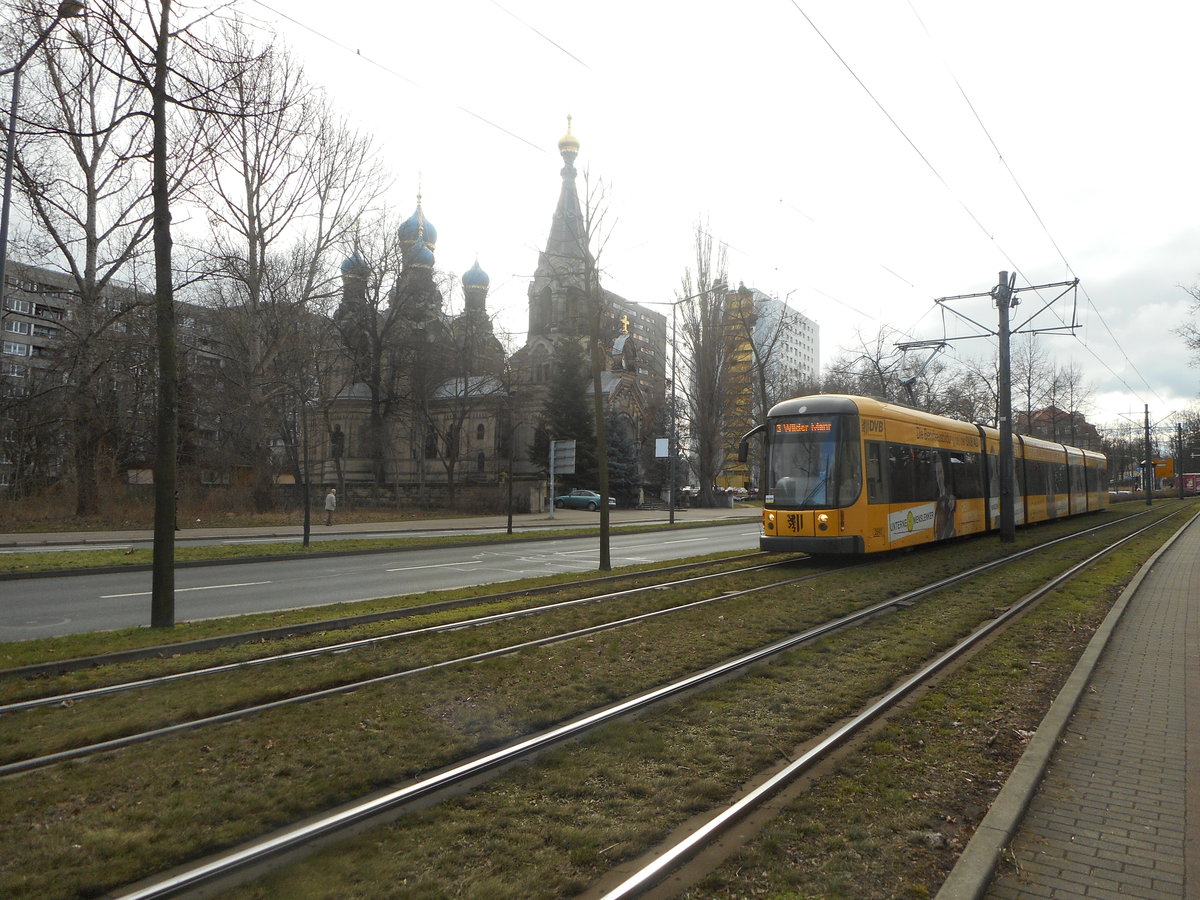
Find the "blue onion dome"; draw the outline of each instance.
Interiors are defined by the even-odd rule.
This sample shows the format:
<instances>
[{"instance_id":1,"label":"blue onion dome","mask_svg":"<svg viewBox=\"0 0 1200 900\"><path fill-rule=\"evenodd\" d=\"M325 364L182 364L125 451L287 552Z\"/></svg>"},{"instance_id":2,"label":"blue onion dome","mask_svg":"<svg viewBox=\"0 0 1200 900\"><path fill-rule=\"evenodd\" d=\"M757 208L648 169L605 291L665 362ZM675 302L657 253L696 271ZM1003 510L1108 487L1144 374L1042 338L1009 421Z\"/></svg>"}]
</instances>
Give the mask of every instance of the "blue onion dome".
<instances>
[{"instance_id":1,"label":"blue onion dome","mask_svg":"<svg viewBox=\"0 0 1200 900\"><path fill-rule=\"evenodd\" d=\"M437 232L433 225L425 218L421 204L421 195L417 197L417 207L413 215L398 228L397 235L403 246L410 246L419 240L424 242L430 249L436 249Z\"/></svg>"},{"instance_id":2,"label":"blue onion dome","mask_svg":"<svg viewBox=\"0 0 1200 900\"><path fill-rule=\"evenodd\" d=\"M571 128L572 116L568 115L567 120L567 132L558 142L558 148L565 162L571 164L578 153L580 146L579 140L571 132Z\"/></svg>"},{"instance_id":3,"label":"blue onion dome","mask_svg":"<svg viewBox=\"0 0 1200 900\"><path fill-rule=\"evenodd\" d=\"M489 286L490 282L489 277L479 264L477 258L474 264L462 277L462 283L464 287L479 288L485 288Z\"/></svg>"},{"instance_id":4,"label":"blue onion dome","mask_svg":"<svg viewBox=\"0 0 1200 900\"><path fill-rule=\"evenodd\" d=\"M429 245L418 238L417 242L404 250L404 263L406 267L425 268L433 269L435 262L435 256Z\"/></svg>"},{"instance_id":5,"label":"blue onion dome","mask_svg":"<svg viewBox=\"0 0 1200 900\"><path fill-rule=\"evenodd\" d=\"M369 274L370 269L369 265L356 248L350 256L341 265L340 269L343 277L351 277L366 278Z\"/></svg>"}]
</instances>

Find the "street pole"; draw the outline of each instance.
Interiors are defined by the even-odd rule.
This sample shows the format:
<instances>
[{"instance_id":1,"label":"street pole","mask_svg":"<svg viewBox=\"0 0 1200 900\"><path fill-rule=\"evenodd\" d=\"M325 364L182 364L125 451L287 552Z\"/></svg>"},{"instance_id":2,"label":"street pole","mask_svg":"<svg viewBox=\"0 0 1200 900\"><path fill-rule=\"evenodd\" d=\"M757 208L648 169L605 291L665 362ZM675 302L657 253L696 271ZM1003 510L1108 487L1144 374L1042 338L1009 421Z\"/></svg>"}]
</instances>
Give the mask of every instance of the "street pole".
<instances>
[{"instance_id":1,"label":"street pole","mask_svg":"<svg viewBox=\"0 0 1200 900\"><path fill-rule=\"evenodd\" d=\"M959 316L974 325L985 329L983 333L957 338L944 338L942 343L955 340L996 336L999 342L999 356L997 425L999 433L999 473L1000 537L1002 544L1015 542L1015 499L1010 356L1010 309L1018 305L1017 294L1022 290L1036 290L1061 287L1065 290L1018 327L1018 332L1025 333L1028 324L1042 311L1069 291L1077 288L1078 280L1015 289L1016 273L1000 271L999 284L989 292L938 298L934 301L940 305L952 300L991 297L999 311L999 325L996 332L953 310ZM1073 321L1071 325L1057 326L1046 331L1072 330L1079 326ZM1042 330L1027 330L1031 333L1042 333Z\"/></svg>"},{"instance_id":2,"label":"street pole","mask_svg":"<svg viewBox=\"0 0 1200 900\"><path fill-rule=\"evenodd\" d=\"M308 436L307 408L308 408L307 398L304 398L301 403L300 413L301 419L301 431L303 470L303 539L302 546L306 548L310 545L311 522L310 507L311 500L310 493L309 443Z\"/></svg>"},{"instance_id":3,"label":"street pole","mask_svg":"<svg viewBox=\"0 0 1200 900\"><path fill-rule=\"evenodd\" d=\"M1184 473L1183 452L1182 429L1181 423L1177 423L1176 444L1176 457L1175 474L1178 497L1180 500L1184 499L1184 494L1183 477Z\"/></svg>"},{"instance_id":4,"label":"street pole","mask_svg":"<svg viewBox=\"0 0 1200 900\"><path fill-rule=\"evenodd\" d=\"M1144 425L1145 483L1146 506L1152 505L1152 489L1154 474L1154 463L1151 455L1150 424L1148 403L1144 407Z\"/></svg>"},{"instance_id":5,"label":"street pole","mask_svg":"<svg viewBox=\"0 0 1200 900\"><path fill-rule=\"evenodd\" d=\"M551 440L549 444L550 449L549 488L550 489L548 518L555 519L555 507L554 503L555 497L555 477L556 473L555 458L555 453L556 441Z\"/></svg>"},{"instance_id":6,"label":"street pole","mask_svg":"<svg viewBox=\"0 0 1200 900\"><path fill-rule=\"evenodd\" d=\"M672 303L671 308L671 342L672 360L671 371L670 436L668 450L669 488L669 525L675 525L676 495L677 418L676 410L677 356L676 329L676 317L677 303Z\"/></svg>"},{"instance_id":7,"label":"street pole","mask_svg":"<svg viewBox=\"0 0 1200 900\"><path fill-rule=\"evenodd\" d=\"M508 419L507 423L508 429L508 446L509 452L508 456L507 489L507 534L513 534L513 485L514 463L514 449L516 428L514 412L515 400L514 396L510 393L509 398Z\"/></svg>"},{"instance_id":8,"label":"street pole","mask_svg":"<svg viewBox=\"0 0 1200 900\"><path fill-rule=\"evenodd\" d=\"M1015 523L1013 470L1014 464L1011 395L1010 344L1010 307L1014 305L1012 289L1015 277L1010 282L1008 271L1001 271L994 295L999 312L999 360L998 409L1000 485L999 491L1000 509L1000 538L1002 543L1015 543Z\"/></svg>"},{"instance_id":9,"label":"street pole","mask_svg":"<svg viewBox=\"0 0 1200 900\"><path fill-rule=\"evenodd\" d=\"M717 281L705 290L673 301L643 301L641 305L669 305L671 309L671 396L670 411L671 419L668 436L669 519L669 524L675 524L675 512L677 508L677 491L676 487L678 444L677 389L677 308L681 303L699 298L711 293L727 290L724 281Z\"/></svg>"}]
</instances>

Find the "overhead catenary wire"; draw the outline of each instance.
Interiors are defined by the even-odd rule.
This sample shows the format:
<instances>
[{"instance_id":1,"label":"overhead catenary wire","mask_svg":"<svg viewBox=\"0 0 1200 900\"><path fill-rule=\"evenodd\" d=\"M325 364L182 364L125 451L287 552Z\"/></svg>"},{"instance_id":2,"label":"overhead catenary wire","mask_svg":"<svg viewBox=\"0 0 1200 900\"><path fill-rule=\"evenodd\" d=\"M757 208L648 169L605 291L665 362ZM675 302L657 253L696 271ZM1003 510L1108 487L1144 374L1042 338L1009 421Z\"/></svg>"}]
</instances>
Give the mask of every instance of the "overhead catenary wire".
<instances>
[{"instance_id":1,"label":"overhead catenary wire","mask_svg":"<svg viewBox=\"0 0 1200 900\"><path fill-rule=\"evenodd\" d=\"M422 91L430 90L426 86L402 73L336 40L325 33L297 19L261 0L249 0L275 15L320 38L376 68ZM541 153L547 153L546 148L540 144L526 138L459 103L450 100L450 104L464 114L516 140Z\"/></svg>"},{"instance_id":2,"label":"overhead catenary wire","mask_svg":"<svg viewBox=\"0 0 1200 900\"><path fill-rule=\"evenodd\" d=\"M970 112L1027 206L1072 278L1078 277L1066 256L1002 151L955 73L942 55L942 63ZM1161 403L1165 402L1128 356L1117 337L1108 326L1102 314L1090 296L1087 289L1083 288L1084 296L1088 304L1099 318L1107 333L1122 357L1136 373L1146 387ZM1141 401L1140 393L1106 363L1078 334L1071 332L1076 341L1115 378ZM908 0L907 5L932 45L937 46L928 28L912 3Z\"/></svg>"},{"instance_id":3,"label":"overhead catenary wire","mask_svg":"<svg viewBox=\"0 0 1200 900\"><path fill-rule=\"evenodd\" d=\"M934 176L955 199L969 217L997 248L1014 269L1019 268L995 238L994 233L987 228L969 206L957 193L920 148L829 40L796 0L790 0L791 4L804 19L838 61L867 95L872 102Z\"/></svg>"},{"instance_id":4,"label":"overhead catenary wire","mask_svg":"<svg viewBox=\"0 0 1200 900\"><path fill-rule=\"evenodd\" d=\"M937 180L957 201L969 218L1010 264L1013 271L1022 272L1021 268L985 225L982 217L959 196L935 164L854 69L848 60L825 35L802 7L799 0L790 0L792 7L801 15L837 61L851 76L856 83ZM1029 193L1021 183L960 80L950 71L950 76L980 129L1029 209L1068 270L1071 266ZM425 87L406 75L368 57L262 0L253 0L259 6L332 44L343 51L354 55L385 72L423 91ZM518 14L495 0L491 0L492 5L520 24L535 36L571 60L574 65L591 72L592 68L584 59L563 42L554 39L545 27ZM461 104L454 104L457 109L488 127L544 153L548 149L528 140L499 121L488 118ZM1116 376L1114 372L1080 335L1073 335L1094 359L1102 363L1106 371ZM895 269L879 263L879 267L911 288L914 284ZM848 309L875 321L881 321L822 291L818 291ZM1105 330L1117 347L1121 357L1128 361L1128 355L1105 322ZM1140 371L1130 362L1130 368L1154 395L1158 396ZM741 250L737 244L729 244L729 249L752 260L756 254ZM930 31L913 8L915 19L928 36ZM1124 379L1119 379L1126 388L1138 394ZM1095 308L1089 296L1088 301Z\"/></svg>"}]
</instances>

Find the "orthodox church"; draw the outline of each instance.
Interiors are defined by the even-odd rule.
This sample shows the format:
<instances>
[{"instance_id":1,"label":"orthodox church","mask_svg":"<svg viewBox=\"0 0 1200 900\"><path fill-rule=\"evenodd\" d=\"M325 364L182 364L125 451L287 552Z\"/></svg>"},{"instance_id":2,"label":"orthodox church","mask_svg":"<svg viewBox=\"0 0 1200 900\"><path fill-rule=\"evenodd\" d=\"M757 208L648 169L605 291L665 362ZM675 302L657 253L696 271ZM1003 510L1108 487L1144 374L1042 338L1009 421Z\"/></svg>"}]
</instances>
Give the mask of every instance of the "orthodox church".
<instances>
[{"instance_id":1,"label":"orthodox church","mask_svg":"<svg viewBox=\"0 0 1200 900\"><path fill-rule=\"evenodd\" d=\"M323 419L309 432L329 437L311 458L309 477L351 496L409 499L494 493L510 474L518 487L514 509L542 509L544 465L528 459L550 385L558 346L564 341L581 341L586 358L589 336L595 323L604 360L601 383L606 403L627 438L653 459L653 422L660 415L665 396L666 317L603 289L590 246L589 223L579 197L574 163L581 148L568 120L567 133L559 140L562 185L547 241L530 284L527 344L507 359L487 311L488 276L477 261L461 278L465 306L458 316L447 315L436 275L437 230L426 217L420 194L414 214L397 229L400 264L394 284L384 293L371 264L356 251L341 265L342 296L334 317L340 361L322 410Z\"/></svg>"}]
</instances>

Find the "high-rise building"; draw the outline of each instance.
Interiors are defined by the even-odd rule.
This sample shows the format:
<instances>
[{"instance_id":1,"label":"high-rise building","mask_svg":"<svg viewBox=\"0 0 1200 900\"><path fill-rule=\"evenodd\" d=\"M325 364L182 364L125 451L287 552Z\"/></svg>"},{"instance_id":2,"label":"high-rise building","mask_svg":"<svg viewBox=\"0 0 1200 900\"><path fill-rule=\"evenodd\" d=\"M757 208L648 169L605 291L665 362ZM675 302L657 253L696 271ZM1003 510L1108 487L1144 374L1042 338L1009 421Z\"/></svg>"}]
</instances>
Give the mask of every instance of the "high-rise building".
<instances>
[{"instance_id":1,"label":"high-rise building","mask_svg":"<svg viewBox=\"0 0 1200 900\"><path fill-rule=\"evenodd\" d=\"M796 393L805 381L817 377L819 355L819 328L817 323L777 299L743 284L725 297L728 344L726 355L728 395L725 413L725 464L716 486L727 488L757 487L756 458L741 463L738 458L740 437L763 420L772 405Z\"/></svg>"}]
</instances>

